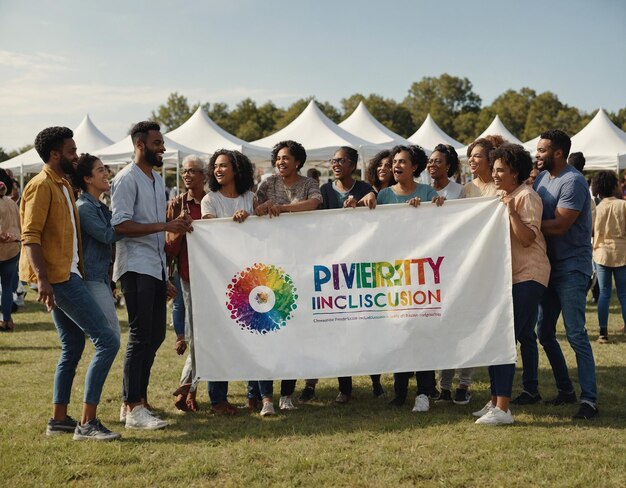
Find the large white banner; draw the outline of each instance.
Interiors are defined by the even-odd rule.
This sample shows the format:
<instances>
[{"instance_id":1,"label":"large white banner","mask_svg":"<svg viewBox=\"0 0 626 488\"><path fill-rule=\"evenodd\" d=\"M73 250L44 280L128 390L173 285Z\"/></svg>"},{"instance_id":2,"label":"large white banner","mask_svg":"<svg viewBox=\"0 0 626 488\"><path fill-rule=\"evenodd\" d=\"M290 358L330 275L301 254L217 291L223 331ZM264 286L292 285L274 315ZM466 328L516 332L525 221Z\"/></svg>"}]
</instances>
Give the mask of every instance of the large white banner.
<instances>
[{"instance_id":1,"label":"large white banner","mask_svg":"<svg viewBox=\"0 0 626 488\"><path fill-rule=\"evenodd\" d=\"M362 208L283 214L279 218L251 217L241 225L228 219L194 222L194 232L188 236L193 310L196 371L199 380L277 379L346 376L389 372L414 371L512 363L516 360L513 322L509 222L506 207L494 198L447 201L441 208L428 203L416 208L405 205L385 205L372 210Z\"/></svg>"}]
</instances>

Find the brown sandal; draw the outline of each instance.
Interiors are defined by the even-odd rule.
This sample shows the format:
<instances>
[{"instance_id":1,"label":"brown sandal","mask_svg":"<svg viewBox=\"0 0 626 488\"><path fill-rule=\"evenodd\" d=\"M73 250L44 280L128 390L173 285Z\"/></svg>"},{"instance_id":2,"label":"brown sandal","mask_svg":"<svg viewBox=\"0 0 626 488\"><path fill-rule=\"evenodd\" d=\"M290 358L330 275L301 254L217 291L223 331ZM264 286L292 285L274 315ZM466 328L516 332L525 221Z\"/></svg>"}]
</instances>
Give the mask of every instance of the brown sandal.
<instances>
[{"instance_id":1,"label":"brown sandal","mask_svg":"<svg viewBox=\"0 0 626 488\"><path fill-rule=\"evenodd\" d=\"M14 325L13 321L0 321L0 331L7 332L13 332L14 330Z\"/></svg>"},{"instance_id":2,"label":"brown sandal","mask_svg":"<svg viewBox=\"0 0 626 488\"><path fill-rule=\"evenodd\" d=\"M220 415L233 416L238 415L239 410L228 402L227 401L218 404L211 407L211 411L216 415Z\"/></svg>"}]
</instances>

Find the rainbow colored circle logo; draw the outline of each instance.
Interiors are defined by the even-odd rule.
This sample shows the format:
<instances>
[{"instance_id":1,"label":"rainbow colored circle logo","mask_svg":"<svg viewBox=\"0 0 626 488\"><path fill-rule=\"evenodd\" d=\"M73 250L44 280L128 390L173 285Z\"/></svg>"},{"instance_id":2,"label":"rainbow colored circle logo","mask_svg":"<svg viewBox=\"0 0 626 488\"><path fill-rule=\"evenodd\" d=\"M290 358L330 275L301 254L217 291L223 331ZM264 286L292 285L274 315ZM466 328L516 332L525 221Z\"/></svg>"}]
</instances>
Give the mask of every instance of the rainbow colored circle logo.
<instances>
[{"instance_id":1,"label":"rainbow colored circle logo","mask_svg":"<svg viewBox=\"0 0 626 488\"><path fill-rule=\"evenodd\" d=\"M281 269L274 266L260 263L255 264L236 274L227 288L227 299L226 306L230 313L231 317L242 329L258 333L265 334L271 331L276 331L285 326L297 307L297 298L296 289L290 276Z\"/></svg>"}]
</instances>

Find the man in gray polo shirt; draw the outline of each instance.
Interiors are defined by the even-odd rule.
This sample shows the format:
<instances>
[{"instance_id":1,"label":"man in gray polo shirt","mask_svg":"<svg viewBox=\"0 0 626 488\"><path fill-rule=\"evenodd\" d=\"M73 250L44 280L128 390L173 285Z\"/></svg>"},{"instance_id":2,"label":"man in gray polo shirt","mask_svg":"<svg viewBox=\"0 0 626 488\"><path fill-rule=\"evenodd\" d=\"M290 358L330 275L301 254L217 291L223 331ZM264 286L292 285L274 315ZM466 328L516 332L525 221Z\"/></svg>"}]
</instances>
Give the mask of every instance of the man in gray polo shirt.
<instances>
[{"instance_id":1,"label":"man in gray polo shirt","mask_svg":"<svg viewBox=\"0 0 626 488\"><path fill-rule=\"evenodd\" d=\"M147 406L147 391L151 369L157 351L165 337L167 286L166 278L165 231L176 233L192 232L191 219L185 215L166 223L166 200L165 187L161 177L153 168L163 166L164 141L159 125L154 122L140 122L131 129L131 136L134 147L134 163L129 164L117 174L112 184L112 224L117 232L126 236L116 244L116 256L113 273L113 281L120 279L129 317L129 336L123 371L123 404L120 414L120 420L125 422L126 428L157 429L165 427L167 422L155 417Z\"/></svg>"}]
</instances>

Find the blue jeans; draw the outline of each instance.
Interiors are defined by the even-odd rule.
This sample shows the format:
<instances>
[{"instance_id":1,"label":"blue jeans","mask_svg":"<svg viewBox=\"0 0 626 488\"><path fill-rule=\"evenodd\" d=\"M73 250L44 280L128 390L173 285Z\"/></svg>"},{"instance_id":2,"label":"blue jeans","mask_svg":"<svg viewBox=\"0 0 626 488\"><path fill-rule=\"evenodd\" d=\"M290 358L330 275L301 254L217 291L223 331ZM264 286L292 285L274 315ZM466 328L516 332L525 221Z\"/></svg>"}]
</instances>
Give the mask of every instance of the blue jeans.
<instances>
[{"instance_id":1,"label":"blue jeans","mask_svg":"<svg viewBox=\"0 0 626 488\"><path fill-rule=\"evenodd\" d=\"M600 291L598 301L598 320L600 329L606 331L608 326L609 306L612 290L612 276L615 280L617 294L621 307L623 322L626 325L626 266L616 267L609 267L598 264L596 264L598 282Z\"/></svg>"},{"instance_id":2,"label":"blue jeans","mask_svg":"<svg viewBox=\"0 0 626 488\"><path fill-rule=\"evenodd\" d=\"M228 387L228 381L208 381L208 392L211 404L213 406L227 401Z\"/></svg>"},{"instance_id":3,"label":"blue jeans","mask_svg":"<svg viewBox=\"0 0 626 488\"><path fill-rule=\"evenodd\" d=\"M566 335L569 343L575 353L578 370L578 377L581 390L581 400L595 404L597 400L597 390L594 357L585 326L586 293L589 277L581 272L575 271L555 276L551 276L549 284L540 305L537 330L539 341L543 347L552 369L556 382L557 390L565 392L573 392L574 388L569 376L567 365L560 346L556 337L556 323L562 311Z\"/></svg>"},{"instance_id":4,"label":"blue jeans","mask_svg":"<svg viewBox=\"0 0 626 488\"><path fill-rule=\"evenodd\" d=\"M86 287L106 317L111 327L119 338L120 336L120 327L114 300L110 285L100 281L93 281L85 280L84 283Z\"/></svg>"},{"instance_id":5,"label":"blue jeans","mask_svg":"<svg viewBox=\"0 0 626 488\"><path fill-rule=\"evenodd\" d=\"M2 313L2 320L9 321L12 319L13 294L15 283L15 278L18 273L18 267L19 253L15 256L5 261L0 261L0 281L2 289L1 295L0 306Z\"/></svg>"},{"instance_id":6,"label":"blue jeans","mask_svg":"<svg viewBox=\"0 0 626 488\"><path fill-rule=\"evenodd\" d=\"M173 277L173 281L177 291L177 293L172 305L172 319L174 328L177 335L183 335L185 332L185 324L186 308L179 274L176 272ZM192 313L190 309L188 313Z\"/></svg>"},{"instance_id":7,"label":"blue jeans","mask_svg":"<svg viewBox=\"0 0 626 488\"><path fill-rule=\"evenodd\" d=\"M61 353L55 373L53 403L64 405L69 404L74 376L85 345L85 334L89 337L95 347L95 353L86 373L84 403L98 405L104 383L120 346L119 336L109 323L106 317L85 286L83 280L72 272L68 281L52 285L56 306L51 313L61 342Z\"/></svg>"},{"instance_id":8,"label":"blue jeans","mask_svg":"<svg viewBox=\"0 0 626 488\"><path fill-rule=\"evenodd\" d=\"M514 316L514 324L515 338L521 345L521 351L523 370L523 390L533 395L538 394L538 350L535 331L539 304L546 288L536 281L525 281L513 285L512 289ZM493 365L488 368L490 379L492 396L511 397L513 381L515 372L515 364Z\"/></svg>"},{"instance_id":9,"label":"blue jeans","mask_svg":"<svg viewBox=\"0 0 626 488\"><path fill-rule=\"evenodd\" d=\"M248 384L248 395L247 395L249 399L260 399L269 398L273 397L273 380L259 380L257 381L249 381Z\"/></svg>"}]
</instances>

